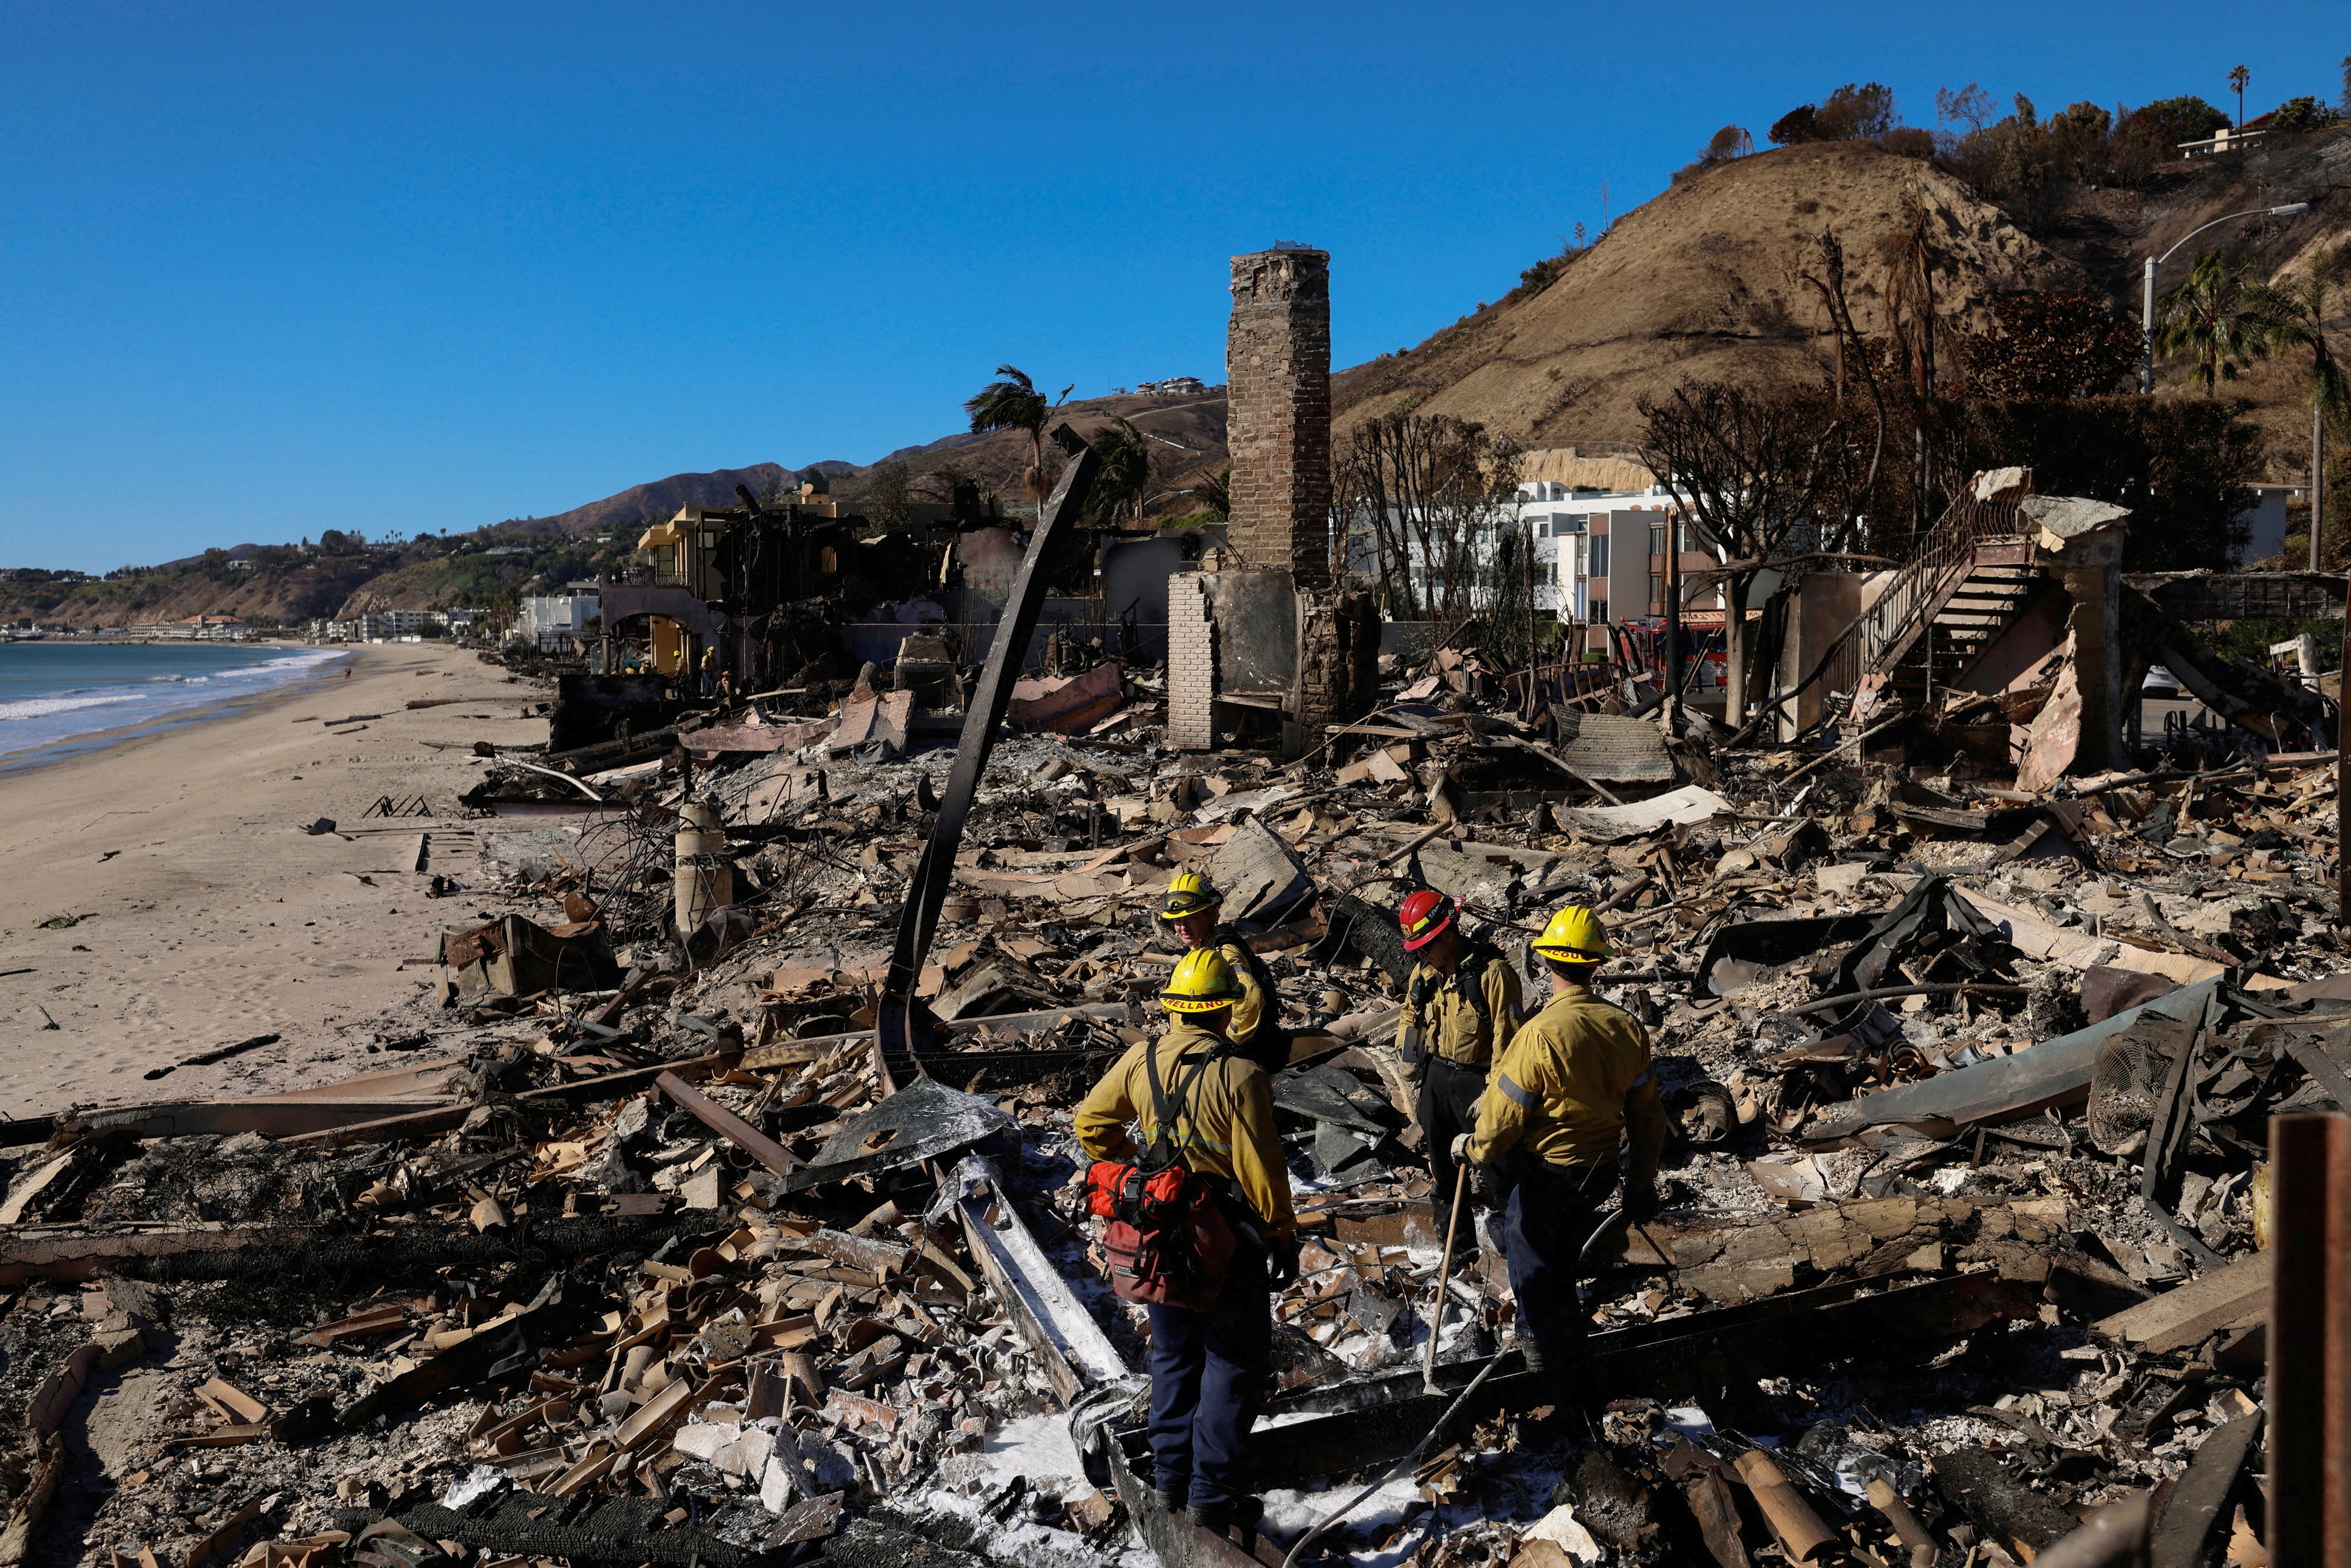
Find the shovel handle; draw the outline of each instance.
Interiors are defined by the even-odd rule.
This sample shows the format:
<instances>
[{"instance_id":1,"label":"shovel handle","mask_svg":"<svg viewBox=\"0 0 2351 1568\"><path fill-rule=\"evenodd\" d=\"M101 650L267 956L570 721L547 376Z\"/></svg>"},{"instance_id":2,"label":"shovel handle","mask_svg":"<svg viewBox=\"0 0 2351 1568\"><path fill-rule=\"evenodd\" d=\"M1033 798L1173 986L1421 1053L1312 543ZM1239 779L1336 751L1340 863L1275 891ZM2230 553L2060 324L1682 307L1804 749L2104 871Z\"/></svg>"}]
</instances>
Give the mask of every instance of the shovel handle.
<instances>
[{"instance_id":1,"label":"shovel handle","mask_svg":"<svg viewBox=\"0 0 2351 1568\"><path fill-rule=\"evenodd\" d=\"M1464 1162L1457 1166L1457 1177L1449 1216L1435 1301L1431 1312L1428 1344L1424 1360L1424 1386L1434 1389L1434 1375L1439 1333L1445 1308L1455 1240L1460 1218L1468 1165Z\"/></svg>"}]
</instances>

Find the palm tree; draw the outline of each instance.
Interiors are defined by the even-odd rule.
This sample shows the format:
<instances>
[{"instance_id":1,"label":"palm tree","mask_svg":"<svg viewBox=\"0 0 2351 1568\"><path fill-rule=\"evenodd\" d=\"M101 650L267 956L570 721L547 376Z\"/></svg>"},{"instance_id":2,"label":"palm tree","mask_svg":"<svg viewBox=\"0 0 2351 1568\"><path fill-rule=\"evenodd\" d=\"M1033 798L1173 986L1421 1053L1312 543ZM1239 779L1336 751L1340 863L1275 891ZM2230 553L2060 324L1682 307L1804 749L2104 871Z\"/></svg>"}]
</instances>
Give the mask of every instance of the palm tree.
<instances>
[{"instance_id":1,"label":"palm tree","mask_svg":"<svg viewBox=\"0 0 2351 1568\"><path fill-rule=\"evenodd\" d=\"M1198 498L1206 509L1213 513L1221 520L1230 520L1230 465L1210 474L1203 476L1190 489L1190 493Z\"/></svg>"},{"instance_id":2,"label":"palm tree","mask_svg":"<svg viewBox=\"0 0 2351 1568\"><path fill-rule=\"evenodd\" d=\"M2157 346L2162 353L2188 353L2194 361L2189 378L2214 397L2219 381L2235 380L2247 362L2264 354L2268 344L2264 321L2247 308L2244 281L2249 264L2230 265L2218 249L2200 253L2187 281L2164 298Z\"/></svg>"},{"instance_id":3,"label":"palm tree","mask_svg":"<svg viewBox=\"0 0 2351 1568\"><path fill-rule=\"evenodd\" d=\"M964 404L973 434L1010 429L1027 433L1032 445L1032 461L1023 476L1024 487L1032 500L1041 503L1050 487L1042 446L1045 425L1051 408L1044 394L1036 390L1030 377L1016 367L1005 363L996 369L999 380L987 384Z\"/></svg>"},{"instance_id":4,"label":"palm tree","mask_svg":"<svg viewBox=\"0 0 2351 1568\"><path fill-rule=\"evenodd\" d=\"M2319 530L2325 428L2330 422L2344 439L2351 439L2351 381L2332 353L2325 330L2331 293L2351 267L2345 254L2324 248L2314 254L2306 275L2284 284L2251 284L2242 290L2245 308L2258 320L2266 347L2307 351L2311 363L2308 392L2313 409L2311 570L2319 570Z\"/></svg>"},{"instance_id":5,"label":"palm tree","mask_svg":"<svg viewBox=\"0 0 2351 1568\"><path fill-rule=\"evenodd\" d=\"M1090 443L1099 465L1087 501L1087 513L1101 524L1114 524L1123 514L1138 514L1150 485L1153 456L1148 442L1126 419L1118 418L1096 434Z\"/></svg>"},{"instance_id":6,"label":"palm tree","mask_svg":"<svg viewBox=\"0 0 2351 1568\"><path fill-rule=\"evenodd\" d=\"M2228 77L2229 84L2235 92L2238 101L2237 129L2241 130L2244 125L2243 94L2250 80L2250 73L2247 67L2241 64L2231 69Z\"/></svg>"}]
</instances>

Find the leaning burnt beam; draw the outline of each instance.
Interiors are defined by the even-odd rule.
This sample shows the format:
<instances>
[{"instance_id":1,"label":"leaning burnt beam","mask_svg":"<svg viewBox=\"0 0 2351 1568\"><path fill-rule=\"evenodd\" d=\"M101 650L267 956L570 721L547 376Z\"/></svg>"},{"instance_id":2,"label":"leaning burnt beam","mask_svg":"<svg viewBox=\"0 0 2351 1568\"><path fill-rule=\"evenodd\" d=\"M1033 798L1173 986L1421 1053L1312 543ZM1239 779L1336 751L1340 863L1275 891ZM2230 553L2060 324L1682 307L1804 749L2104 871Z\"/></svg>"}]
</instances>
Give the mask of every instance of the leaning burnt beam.
<instances>
[{"instance_id":1,"label":"leaning burnt beam","mask_svg":"<svg viewBox=\"0 0 2351 1568\"><path fill-rule=\"evenodd\" d=\"M884 1052L915 1053L935 1024L914 997L918 978L935 930L956 857L982 774L1007 712L1044 598L1051 549L1083 508L1100 464L1098 456L1064 424L1052 434L1072 458L1040 515L967 711L953 769L940 799L935 823L912 877L876 1014L877 1069L883 1066Z\"/></svg>"}]
</instances>

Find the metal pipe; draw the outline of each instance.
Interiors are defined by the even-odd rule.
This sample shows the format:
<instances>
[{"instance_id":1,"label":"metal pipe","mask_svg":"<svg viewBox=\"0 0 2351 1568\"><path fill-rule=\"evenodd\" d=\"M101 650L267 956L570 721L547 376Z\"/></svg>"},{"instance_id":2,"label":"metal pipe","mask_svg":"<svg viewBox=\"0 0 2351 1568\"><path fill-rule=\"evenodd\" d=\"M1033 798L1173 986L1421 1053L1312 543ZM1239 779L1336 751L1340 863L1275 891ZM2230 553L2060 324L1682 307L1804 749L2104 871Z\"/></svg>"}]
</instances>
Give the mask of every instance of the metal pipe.
<instances>
[{"instance_id":1,"label":"metal pipe","mask_svg":"<svg viewBox=\"0 0 2351 1568\"><path fill-rule=\"evenodd\" d=\"M2320 547L2325 492L2324 447L2324 408L2314 398L2313 412L2309 570L2316 572L2322 570Z\"/></svg>"},{"instance_id":2,"label":"metal pipe","mask_svg":"<svg viewBox=\"0 0 2351 1568\"><path fill-rule=\"evenodd\" d=\"M2351 1563L2351 1291L2345 1289L2344 1270L2351 1257L2351 1118L2338 1113L2298 1113L2272 1117L2268 1135L2272 1161L2271 1288L2267 1366L2268 1548L2273 1563L2331 1567Z\"/></svg>"}]
</instances>

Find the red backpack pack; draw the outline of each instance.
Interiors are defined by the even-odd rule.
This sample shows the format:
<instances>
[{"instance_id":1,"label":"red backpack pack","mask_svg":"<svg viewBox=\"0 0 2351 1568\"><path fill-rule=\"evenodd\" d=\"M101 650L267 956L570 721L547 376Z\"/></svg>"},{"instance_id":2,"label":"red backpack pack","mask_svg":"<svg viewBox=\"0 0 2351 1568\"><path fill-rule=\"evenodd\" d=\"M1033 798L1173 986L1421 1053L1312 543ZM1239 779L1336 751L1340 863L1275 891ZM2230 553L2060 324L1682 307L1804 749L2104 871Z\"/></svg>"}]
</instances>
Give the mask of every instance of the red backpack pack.
<instances>
[{"instance_id":1,"label":"red backpack pack","mask_svg":"<svg viewBox=\"0 0 2351 1568\"><path fill-rule=\"evenodd\" d=\"M1152 1305L1176 1305L1204 1312L1215 1303L1226 1281L1236 1249L1236 1235L1210 1185L1184 1163L1174 1140L1176 1115L1187 1114L1189 1095L1216 1052L1196 1066L1173 1100L1165 1092L1157 1071L1155 1044L1145 1046L1145 1064L1154 1103L1155 1137L1136 1163L1095 1162L1087 1175L1092 1213L1109 1221L1102 1239L1110 1282L1120 1299Z\"/></svg>"}]
</instances>

